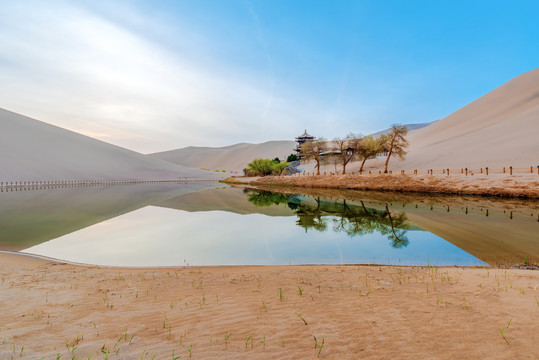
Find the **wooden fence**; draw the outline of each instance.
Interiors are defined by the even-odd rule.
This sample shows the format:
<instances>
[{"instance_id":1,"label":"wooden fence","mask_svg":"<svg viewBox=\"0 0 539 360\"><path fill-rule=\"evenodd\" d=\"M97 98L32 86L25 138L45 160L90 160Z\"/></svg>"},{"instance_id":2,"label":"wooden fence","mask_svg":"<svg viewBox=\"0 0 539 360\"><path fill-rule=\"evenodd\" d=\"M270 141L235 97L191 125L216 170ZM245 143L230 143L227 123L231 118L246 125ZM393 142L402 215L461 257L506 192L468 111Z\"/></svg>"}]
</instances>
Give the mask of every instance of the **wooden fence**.
<instances>
[{"instance_id":1,"label":"wooden fence","mask_svg":"<svg viewBox=\"0 0 539 360\"><path fill-rule=\"evenodd\" d=\"M404 171L406 170L400 170L399 174L424 175L444 175L448 176L461 174L465 176L484 175L486 176L494 174L505 174L509 176L520 174L535 174L539 175L539 166L522 167L518 168L510 166L505 167L499 167L495 168L491 167L469 168L466 167L462 168L452 168L412 170ZM354 172L347 172L347 174L357 174L361 175L366 174L383 174L383 171L379 170L375 171L369 170L370 171ZM316 175L316 171L308 172L295 173L293 176L309 176ZM326 171L320 173L320 175L340 175L341 171L333 172L324 172ZM393 174L393 172L389 170L389 174Z\"/></svg>"},{"instance_id":2,"label":"wooden fence","mask_svg":"<svg viewBox=\"0 0 539 360\"><path fill-rule=\"evenodd\" d=\"M123 185L169 183L180 184L198 182L217 182L221 179L209 178L183 178L179 179L157 180L143 180L139 179L125 180L77 180L55 181L20 181L0 182L0 192L16 191L45 189L68 188L80 187L103 186Z\"/></svg>"}]
</instances>

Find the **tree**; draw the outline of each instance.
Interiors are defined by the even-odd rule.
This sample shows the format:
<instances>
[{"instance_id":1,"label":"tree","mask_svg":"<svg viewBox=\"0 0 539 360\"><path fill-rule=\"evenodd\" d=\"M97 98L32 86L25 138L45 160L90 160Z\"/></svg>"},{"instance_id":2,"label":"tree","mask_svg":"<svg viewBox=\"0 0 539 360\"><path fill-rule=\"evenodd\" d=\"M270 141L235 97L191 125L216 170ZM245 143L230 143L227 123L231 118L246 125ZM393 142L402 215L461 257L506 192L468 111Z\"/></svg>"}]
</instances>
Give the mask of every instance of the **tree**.
<instances>
[{"instance_id":1,"label":"tree","mask_svg":"<svg viewBox=\"0 0 539 360\"><path fill-rule=\"evenodd\" d=\"M250 162L247 166L247 168L248 172L253 173L260 176L270 175L273 171L273 166L274 162L272 160L268 159L261 159L257 158Z\"/></svg>"},{"instance_id":2,"label":"tree","mask_svg":"<svg viewBox=\"0 0 539 360\"><path fill-rule=\"evenodd\" d=\"M281 175L283 171L287 168L288 168L289 164L288 162L280 162L278 163L274 162L273 167L273 171L279 175Z\"/></svg>"},{"instance_id":3,"label":"tree","mask_svg":"<svg viewBox=\"0 0 539 360\"><path fill-rule=\"evenodd\" d=\"M362 172L366 160L383 152L384 150L381 143L382 138L374 138L371 136L367 136L360 139L355 145L355 152L357 156L362 162L359 171Z\"/></svg>"},{"instance_id":4,"label":"tree","mask_svg":"<svg viewBox=\"0 0 539 360\"><path fill-rule=\"evenodd\" d=\"M344 138L334 138L334 144L333 149L338 154L339 160L342 165L343 169L342 174L346 174L346 167L349 161L354 157L355 149L359 140L362 136L351 133Z\"/></svg>"},{"instance_id":5,"label":"tree","mask_svg":"<svg viewBox=\"0 0 539 360\"><path fill-rule=\"evenodd\" d=\"M295 154L291 154L288 156L286 161L290 163L290 162L297 161L298 159L297 155Z\"/></svg>"},{"instance_id":6,"label":"tree","mask_svg":"<svg viewBox=\"0 0 539 360\"><path fill-rule=\"evenodd\" d=\"M408 152L404 150L409 146L409 142L405 138L408 132L407 127L405 126L393 125L390 133L381 136L382 140L382 145L384 149L387 153L387 156L385 164L384 173L388 173L388 164L390 159L392 155L398 156L402 162L404 160L407 153Z\"/></svg>"},{"instance_id":7,"label":"tree","mask_svg":"<svg viewBox=\"0 0 539 360\"><path fill-rule=\"evenodd\" d=\"M246 170L244 172L247 174L252 174L260 176L270 175L274 173L281 175L280 174L290 165L286 162L281 162L277 163L275 160L265 159L261 159L257 158L250 162L247 166Z\"/></svg>"},{"instance_id":8,"label":"tree","mask_svg":"<svg viewBox=\"0 0 539 360\"><path fill-rule=\"evenodd\" d=\"M323 138L318 138L318 139L307 141L304 143L301 149L301 153L306 160L315 160L317 164L317 175L320 175L320 162L322 153L328 150L328 146L326 140Z\"/></svg>"},{"instance_id":9,"label":"tree","mask_svg":"<svg viewBox=\"0 0 539 360\"><path fill-rule=\"evenodd\" d=\"M277 157L272 160L272 161L276 163L280 163L281 162L279 158Z\"/></svg>"}]
</instances>

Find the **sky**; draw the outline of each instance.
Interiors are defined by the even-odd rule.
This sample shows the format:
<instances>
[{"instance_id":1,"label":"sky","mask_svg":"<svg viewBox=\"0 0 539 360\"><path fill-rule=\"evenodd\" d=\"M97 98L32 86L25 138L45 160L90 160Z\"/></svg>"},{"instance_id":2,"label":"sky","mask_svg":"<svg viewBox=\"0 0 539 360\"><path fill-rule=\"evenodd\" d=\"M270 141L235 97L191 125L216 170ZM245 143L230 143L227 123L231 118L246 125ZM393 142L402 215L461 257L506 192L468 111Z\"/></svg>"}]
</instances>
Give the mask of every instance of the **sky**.
<instances>
[{"instance_id":1,"label":"sky","mask_svg":"<svg viewBox=\"0 0 539 360\"><path fill-rule=\"evenodd\" d=\"M444 117L516 76L539 67L539 1L424 1L216 0L62 1L0 0L0 107L145 154L189 146L223 146L241 142L257 143L272 140L292 140L306 129L313 135L330 139L353 132L367 134L398 124L430 122Z\"/></svg>"}]
</instances>

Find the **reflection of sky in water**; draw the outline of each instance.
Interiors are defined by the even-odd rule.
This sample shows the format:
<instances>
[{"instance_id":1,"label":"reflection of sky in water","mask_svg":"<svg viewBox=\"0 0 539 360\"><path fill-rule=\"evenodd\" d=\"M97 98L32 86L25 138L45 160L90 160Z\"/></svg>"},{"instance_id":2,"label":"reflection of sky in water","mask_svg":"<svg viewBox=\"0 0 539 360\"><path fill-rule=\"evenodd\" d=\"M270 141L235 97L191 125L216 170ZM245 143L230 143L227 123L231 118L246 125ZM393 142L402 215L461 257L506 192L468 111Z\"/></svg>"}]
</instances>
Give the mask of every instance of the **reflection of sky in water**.
<instances>
[{"instance_id":1,"label":"reflection of sky in water","mask_svg":"<svg viewBox=\"0 0 539 360\"><path fill-rule=\"evenodd\" d=\"M296 225L297 216L275 217L258 214L242 215L223 211L189 212L149 206L26 249L25 252L76 262L103 265L132 266L181 266L187 263L191 265L240 265L301 264L353 264L366 263L412 265L485 265L481 261L436 235L425 231L409 230L406 235L410 241L407 247L395 249L384 235L377 233L351 237L343 233L334 232L330 227L324 232L309 230L306 234L304 229Z\"/></svg>"}]
</instances>

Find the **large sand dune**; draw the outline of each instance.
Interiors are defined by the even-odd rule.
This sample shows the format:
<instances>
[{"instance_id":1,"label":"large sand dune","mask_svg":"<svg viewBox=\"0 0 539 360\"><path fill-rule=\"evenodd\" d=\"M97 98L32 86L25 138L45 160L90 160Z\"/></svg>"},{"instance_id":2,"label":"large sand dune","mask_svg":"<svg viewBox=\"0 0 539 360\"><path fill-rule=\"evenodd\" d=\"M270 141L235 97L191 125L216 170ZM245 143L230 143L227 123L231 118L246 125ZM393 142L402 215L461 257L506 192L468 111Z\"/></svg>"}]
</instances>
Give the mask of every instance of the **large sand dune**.
<instances>
[{"instance_id":1,"label":"large sand dune","mask_svg":"<svg viewBox=\"0 0 539 360\"><path fill-rule=\"evenodd\" d=\"M504 167L512 166L523 171L539 165L539 69L535 69L513 79L471 103L427 127L409 132L410 149L405 162L401 162L396 159L390 160L390 167L394 170L433 169L438 170L446 168L458 169L467 167L472 168L488 167L493 170L499 171ZM376 168L382 167L384 159L371 160L367 167ZM357 168L357 163L350 170Z\"/></svg>"},{"instance_id":2,"label":"large sand dune","mask_svg":"<svg viewBox=\"0 0 539 360\"><path fill-rule=\"evenodd\" d=\"M410 151L405 164L408 168L417 167L461 167L482 166L497 167L508 166L528 168L532 165L538 165L539 157L539 68L515 78L430 126L413 132L410 136Z\"/></svg>"},{"instance_id":3,"label":"large sand dune","mask_svg":"<svg viewBox=\"0 0 539 360\"><path fill-rule=\"evenodd\" d=\"M172 179L180 177L188 177L208 175L200 170L187 168L154 158L123 148L116 146L70 131L5 110L0 108L0 181L37 181L105 179Z\"/></svg>"},{"instance_id":4,"label":"large sand dune","mask_svg":"<svg viewBox=\"0 0 539 360\"><path fill-rule=\"evenodd\" d=\"M159 153L149 154L150 157L168 161L180 165L196 168L206 168L212 170L242 171L250 161L256 158L273 158L278 157L282 160L286 160L287 156L294 152L296 144L294 141L269 141L259 144L241 143L223 147L188 147Z\"/></svg>"}]
</instances>

